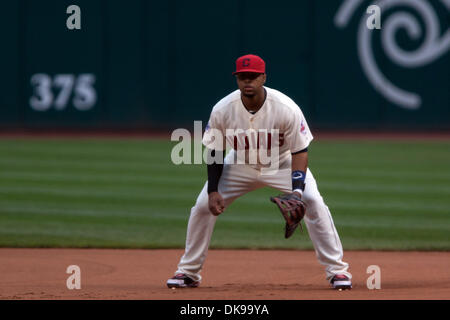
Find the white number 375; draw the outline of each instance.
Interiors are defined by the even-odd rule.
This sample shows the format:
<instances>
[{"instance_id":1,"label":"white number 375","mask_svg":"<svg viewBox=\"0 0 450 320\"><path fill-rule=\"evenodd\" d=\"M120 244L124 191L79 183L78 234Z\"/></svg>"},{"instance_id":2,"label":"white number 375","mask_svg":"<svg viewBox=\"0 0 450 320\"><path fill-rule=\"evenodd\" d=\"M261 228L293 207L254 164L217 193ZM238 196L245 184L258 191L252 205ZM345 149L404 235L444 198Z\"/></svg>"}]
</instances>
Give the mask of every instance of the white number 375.
<instances>
[{"instance_id":1,"label":"white number 375","mask_svg":"<svg viewBox=\"0 0 450 320\"><path fill-rule=\"evenodd\" d=\"M95 74L81 74L76 77L74 74L57 74L52 78L49 74L39 73L32 76L30 81L33 88L33 94L29 100L30 107L34 110L39 111L46 111L53 107L57 110L62 110L66 108L73 92L72 104L77 110L84 111L90 110L95 104L97 100L97 94L94 87L95 79ZM54 95L52 88L59 88L59 93Z\"/></svg>"}]
</instances>

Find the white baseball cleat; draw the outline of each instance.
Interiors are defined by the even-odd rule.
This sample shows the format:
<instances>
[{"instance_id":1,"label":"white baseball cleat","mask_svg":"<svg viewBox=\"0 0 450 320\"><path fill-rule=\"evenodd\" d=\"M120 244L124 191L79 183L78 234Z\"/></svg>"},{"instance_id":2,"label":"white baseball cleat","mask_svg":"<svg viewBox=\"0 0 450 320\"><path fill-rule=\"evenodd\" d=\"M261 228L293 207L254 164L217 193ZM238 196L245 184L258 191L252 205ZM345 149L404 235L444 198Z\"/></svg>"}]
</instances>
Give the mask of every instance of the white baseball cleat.
<instances>
[{"instance_id":1,"label":"white baseball cleat","mask_svg":"<svg viewBox=\"0 0 450 320\"><path fill-rule=\"evenodd\" d=\"M337 274L332 278L330 282L334 289L343 290L350 289L352 288L352 284L351 279L350 279L346 276L341 274Z\"/></svg>"},{"instance_id":2,"label":"white baseball cleat","mask_svg":"<svg viewBox=\"0 0 450 320\"><path fill-rule=\"evenodd\" d=\"M186 275L181 273L182 274L177 274L173 277L167 280L167 284L168 288L175 288L198 287L200 283L199 281L196 281L192 279Z\"/></svg>"}]
</instances>

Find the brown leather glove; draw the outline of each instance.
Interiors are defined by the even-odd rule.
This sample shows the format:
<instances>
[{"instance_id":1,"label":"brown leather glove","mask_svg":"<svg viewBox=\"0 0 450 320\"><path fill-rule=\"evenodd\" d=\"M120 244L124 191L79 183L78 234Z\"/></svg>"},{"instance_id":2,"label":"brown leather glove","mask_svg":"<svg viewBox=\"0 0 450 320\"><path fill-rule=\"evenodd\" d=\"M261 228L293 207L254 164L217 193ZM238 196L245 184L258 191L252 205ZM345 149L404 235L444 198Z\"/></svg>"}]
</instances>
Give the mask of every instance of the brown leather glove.
<instances>
[{"instance_id":1,"label":"brown leather glove","mask_svg":"<svg viewBox=\"0 0 450 320\"><path fill-rule=\"evenodd\" d=\"M301 221L305 214L306 208L306 204L302 201L300 197L293 193L286 193L281 195L269 198L270 200L276 204L280 210L286 222L285 229L285 239L289 238L294 232L298 225L301 225Z\"/></svg>"}]
</instances>

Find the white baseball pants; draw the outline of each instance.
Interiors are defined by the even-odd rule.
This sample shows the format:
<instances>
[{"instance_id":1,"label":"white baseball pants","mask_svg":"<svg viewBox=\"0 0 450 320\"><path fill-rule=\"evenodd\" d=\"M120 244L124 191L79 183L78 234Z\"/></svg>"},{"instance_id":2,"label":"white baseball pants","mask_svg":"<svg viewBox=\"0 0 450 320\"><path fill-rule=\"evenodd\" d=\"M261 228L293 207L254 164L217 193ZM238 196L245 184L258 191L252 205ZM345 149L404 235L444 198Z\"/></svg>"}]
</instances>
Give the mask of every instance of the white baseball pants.
<instances>
[{"instance_id":1,"label":"white baseball pants","mask_svg":"<svg viewBox=\"0 0 450 320\"><path fill-rule=\"evenodd\" d=\"M309 168L306 175L304 194L301 199L307 204L307 208L304 220L314 247L319 262L325 266L326 276L328 281L336 274L343 274L351 278L351 274L348 271L348 264L342 261L343 257L343 249L330 212L318 190L316 182ZM200 281L201 277L200 272L205 261L215 223L218 217L213 215L209 210L207 188L207 181L191 210L187 231L185 252L180 261L176 273L184 273L195 280ZM222 175L219 181L218 190L222 197L227 208L236 198L256 189L267 186L275 188L282 192L292 192L290 158L288 163L283 164L277 174L272 175L262 174L261 171L244 164L227 164L233 156L229 153L226 158Z\"/></svg>"}]
</instances>

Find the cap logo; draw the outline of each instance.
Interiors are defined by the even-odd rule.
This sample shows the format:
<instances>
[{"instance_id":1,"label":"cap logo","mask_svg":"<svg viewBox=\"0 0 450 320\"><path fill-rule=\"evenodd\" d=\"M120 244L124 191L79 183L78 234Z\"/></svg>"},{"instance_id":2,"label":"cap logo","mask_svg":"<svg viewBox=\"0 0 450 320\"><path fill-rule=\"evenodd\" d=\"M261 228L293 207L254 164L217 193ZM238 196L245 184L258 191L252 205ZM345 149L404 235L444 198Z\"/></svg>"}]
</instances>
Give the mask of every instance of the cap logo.
<instances>
[{"instance_id":1,"label":"cap logo","mask_svg":"<svg viewBox=\"0 0 450 320\"><path fill-rule=\"evenodd\" d=\"M248 67L250 64L250 60L249 58L245 58L244 60L243 58L242 66L244 67Z\"/></svg>"}]
</instances>

